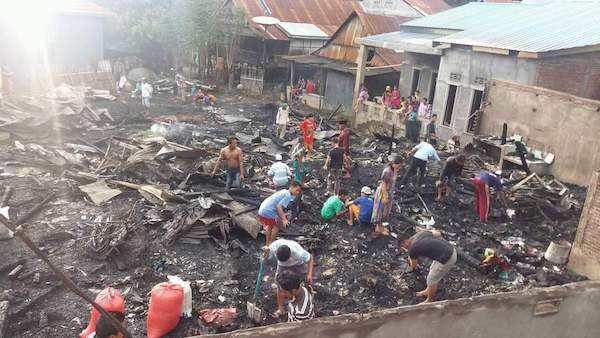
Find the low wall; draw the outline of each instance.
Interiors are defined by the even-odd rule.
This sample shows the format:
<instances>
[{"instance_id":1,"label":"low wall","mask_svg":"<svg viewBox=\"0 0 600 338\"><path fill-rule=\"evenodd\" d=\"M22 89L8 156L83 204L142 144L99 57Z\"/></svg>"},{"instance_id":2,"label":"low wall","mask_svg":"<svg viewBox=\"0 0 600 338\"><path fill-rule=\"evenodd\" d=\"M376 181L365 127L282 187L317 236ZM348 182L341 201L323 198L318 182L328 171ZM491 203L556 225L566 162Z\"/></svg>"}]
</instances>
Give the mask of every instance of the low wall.
<instances>
[{"instance_id":1,"label":"low wall","mask_svg":"<svg viewBox=\"0 0 600 338\"><path fill-rule=\"evenodd\" d=\"M354 122L354 128L361 130L365 130L376 131L386 133L386 131L391 129L394 124L396 125L395 132L396 135L404 135L405 126L403 118L398 116L400 111L396 110L386 109L386 107L377 103L369 101L359 102L359 109Z\"/></svg>"},{"instance_id":2,"label":"low wall","mask_svg":"<svg viewBox=\"0 0 600 338\"><path fill-rule=\"evenodd\" d=\"M600 322L597 318L600 311L600 282L592 282L588 281L547 288L533 289L519 292L490 295L429 304L403 307L365 314L352 314L314 319L303 323L286 323L201 337L259 337L263 338L274 337L299 338L313 337L342 338L376 338L399 337L422 338L483 338L531 337L558 338L574 337L581 338L596 338L600 330Z\"/></svg>"},{"instance_id":3,"label":"low wall","mask_svg":"<svg viewBox=\"0 0 600 338\"><path fill-rule=\"evenodd\" d=\"M315 94L303 94L300 99L303 104L309 107L316 109L325 109L324 104L325 106L325 98L322 96Z\"/></svg>"},{"instance_id":4,"label":"low wall","mask_svg":"<svg viewBox=\"0 0 600 338\"><path fill-rule=\"evenodd\" d=\"M584 186L589 183L592 173L600 167L600 107L600 102L542 88L495 80L491 80L489 84L480 125L479 133L485 135L501 135L503 123L507 122L509 135L516 134L522 135L527 145L532 148L555 154L555 161L550 167L550 173L563 181Z\"/></svg>"},{"instance_id":5,"label":"low wall","mask_svg":"<svg viewBox=\"0 0 600 338\"><path fill-rule=\"evenodd\" d=\"M587 196L580 220L575 240L569 258L569 268L578 273L586 276L591 279L600 280L600 172L595 172L587 189Z\"/></svg>"}]
</instances>

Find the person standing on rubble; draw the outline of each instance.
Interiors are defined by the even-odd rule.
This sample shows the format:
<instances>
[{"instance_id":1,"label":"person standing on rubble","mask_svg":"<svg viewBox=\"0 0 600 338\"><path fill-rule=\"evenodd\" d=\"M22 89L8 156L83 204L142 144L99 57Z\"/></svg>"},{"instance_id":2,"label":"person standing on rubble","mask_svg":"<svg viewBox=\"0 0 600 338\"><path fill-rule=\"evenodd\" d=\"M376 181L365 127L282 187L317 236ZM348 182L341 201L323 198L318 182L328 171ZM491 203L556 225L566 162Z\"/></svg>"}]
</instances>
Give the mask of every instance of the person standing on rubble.
<instances>
[{"instance_id":1,"label":"person standing on rubble","mask_svg":"<svg viewBox=\"0 0 600 338\"><path fill-rule=\"evenodd\" d=\"M289 189L281 190L276 192L263 201L260 206L258 213L257 218L262 225L266 233L266 246L269 246L277 236L281 226L286 227L289 223L289 221L285 210L295 198L301 194L302 190L300 184L296 182L293 182Z\"/></svg>"},{"instance_id":2,"label":"person standing on rubble","mask_svg":"<svg viewBox=\"0 0 600 338\"><path fill-rule=\"evenodd\" d=\"M312 284L314 263L314 257L298 243L292 240L278 239L262 249L268 251L268 258L277 257L277 269L275 279L277 282L280 278L278 277L285 271L289 272L306 282L309 286ZM278 285L277 292L277 310L274 314L275 319L284 315L284 302L286 298L281 285Z\"/></svg>"},{"instance_id":3,"label":"person standing on rubble","mask_svg":"<svg viewBox=\"0 0 600 338\"><path fill-rule=\"evenodd\" d=\"M328 171L327 180L327 188L326 195L333 195L338 194L340 188L339 185L341 176L346 163L348 162L348 158L345 153L343 149L339 147L339 141L334 141L332 144L332 148L329 152L328 156L323 167L323 169Z\"/></svg>"},{"instance_id":4,"label":"person standing on rubble","mask_svg":"<svg viewBox=\"0 0 600 338\"><path fill-rule=\"evenodd\" d=\"M437 146L436 123L437 119L437 114L432 114L431 117L429 124L427 124L426 131L426 139L428 143L430 143L435 149ZM427 100L424 97L423 100Z\"/></svg>"},{"instance_id":5,"label":"person standing on rubble","mask_svg":"<svg viewBox=\"0 0 600 338\"><path fill-rule=\"evenodd\" d=\"M426 141L423 141L417 145L408 153L408 157L412 156L410 165L403 178L402 177L401 186L405 185L410 177L418 170L418 186L421 186L423 184L423 180L426 173L427 168L426 168L428 161L432 159L437 161L441 161L434 147Z\"/></svg>"},{"instance_id":6,"label":"person standing on rubble","mask_svg":"<svg viewBox=\"0 0 600 338\"><path fill-rule=\"evenodd\" d=\"M273 176L273 183L276 189L282 189L286 188L289 184L291 175L292 175L291 170L288 165L282 162L282 155L278 153L275 157L276 162L272 164L268 172L268 176Z\"/></svg>"},{"instance_id":7,"label":"person standing on rubble","mask_svg":"<svg viewBox=\"0 0 600 338\"><path fill-rule=\"evenodd\" d=\"M314 134L317 128L316 122L313 116L308 116L310 117L305 118L301 124L300 123L300 128L302 132L303 136L303 140L305 151L306 151L307 159L310 159L313 151L314 139Z\"/></svg>"},{"instance_id":8,"label":"person standing on rubble","mask_svg":"<svg viewBox=\"0 0 600 338\"><path fill-rule=\"evenodd\" d=\"M294 174L294 181L300 183L304 189L305 187L307 175L310 171L304 162L304 151L305 150L301 149L295 154L295 158L292 165Z\"/></svg>"},{"instance_id":9,"label":"person standing on rubble","mask_svg":"<svg viewBox=\"0 0 600 338\"><path fill-rule=\"evenodd\" d=\"M473 182L475 186L475 191L476 195L475 202L475 208L479 215L481 222L487 222L491 206L491 196L490 187L493 187L496 192L499 196L501 202L504 207L508 208L506 197L500 177L493 173L486 171L481 171L479 175L474 178Z\"/></svg>"},{"instance_id":10,"label":"person standing on rubble","mask_svg":"<svg viewBox=\"0 0 600 338\"><path fill-rule=\"evenodd\" d=\"M344 151L346 158L344 169L345 173L344 178L351 178L350 170L350 166L351 160L349 148L350 130L347 125L347 121L340 121L340 134L338 140L339 145Z\"/></svg>"},{"instance_id":11,"label":"person standing on rubble","mask_svg":"<svg viewBox=\"0 0 600 338\"><path fill-rule=\"evenodd\" d=\"M439 180L436 183L437 192L437 196L436 200L439 201L441 200L443 196L449 196L451 192L451 185L454 178L461 176L464 165L466 159L464 155L460 154L460 155L454 157L450 157L447 159L441 172Z\"/></svg>"},{"instance_id":12,"label":"person standing on rubble","mask_svg":"<svg viewBox=\"0 0 600 338\"><path fill-rule=\"evenodd\" d=\"M289 115L290 111L289 107L286 103L282 103L278 109L278 111L276 117L276 132L278 137L282 139L283 139L286 133L286 129L287 125L289 122Z\"/></svg>"},{"instance_id":13,"label":"person standing on rubble","mask_svg":"<svg viewBox=\"0 0 600 338\"><path fill-rule=\"evenodd\" d=\"M227 166L226 189L228 190L234 187L239 187L244 178L244 159L242 150L238 146L238 138L233 136L228 138L228 145L221 150L219 157L212 172L213 178L216 174L222 161L227 161Z\"/></svg>"},{"instance_id":14,"label":"person standing on rubble","mask_svg":"<svg viewBox=\"0 0 600 338\"><path fill-rule=\"evenodd\" d=\"M143 78L142 77L140 90L141 90L142 103L144 107L144 111L145 115L150 113L150 109L151 101L153 90L152 85L147 82L145 78Z\"/></svg>"},{"instance_id":15,"label":"person standing on rubble","mask_svg":"<svg viewBox=\"0 0 600 338\"><path fill-rule=\"evenodd\" d=\"M398 238L398 243L401 248L409 253L408 262L413 271L417 268L419 257L427 257L433 261L429 269L427 280L427 288L416 293L416 297L426 297L425 304L433 301L439 286L440 282L456 263L457 259L457 252L454 246L442 238L442 233L438 230L423 230L411 237L405 234L401 234Z\"/></svg>"},{"instance_id":16,"label":"person standing on rubble","mask_svg":"<svg viewBox=\"0 0 600 338\"><path fill-rule=\"evenodd\" d=\"M383 170L379 184L375 194L374 202L371 220L375 227L374 231L376 234L389 235L389 231L384 227L383 223L388 221L393 204L397 174L403 163L403 159L396 155Z\"/></svg>"}]
</instances>

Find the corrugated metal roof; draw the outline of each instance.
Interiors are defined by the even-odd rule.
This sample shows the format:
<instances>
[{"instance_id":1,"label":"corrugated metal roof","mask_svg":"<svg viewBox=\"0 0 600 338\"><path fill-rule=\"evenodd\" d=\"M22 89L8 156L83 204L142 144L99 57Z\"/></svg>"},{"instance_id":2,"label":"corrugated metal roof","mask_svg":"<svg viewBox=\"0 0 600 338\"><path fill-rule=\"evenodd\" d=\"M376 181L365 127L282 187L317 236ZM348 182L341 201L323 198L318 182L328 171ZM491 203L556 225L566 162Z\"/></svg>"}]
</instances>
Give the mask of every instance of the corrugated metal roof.
<instances>
[{"instance_id":1,"label":"corrugated metal roof","mask_svg":"<svg viewBox=\"0 0 600 338\"><path fill-rule=\"evenodd\" d=\"M288 37L301 38L326 39L330 36L314 24L308 23L281 22L277 25L285 32Z\"/></svg>"},{"instance_id":2,"label":"corrugated metal roof","mask_svg":"<svg viewBox=\"0 0 600 338\"><path fill-rule=\"evenodd\" d=\"M412 27L429 28L453 30L463 30L485 26L492 22L496 24L505 22L507 18L529 10L532 8L543 6L538 4L521 4L499 3L470 3L465 5L451 9L432 15L410 21L402 24L402 27Z\"/></svg>"},{"instance_id":3,"label":"corrugated metal roof","mask_svg":"<svg viewBox=\"0 0 600 338\"><path fill-rule=\"evenodd\" d=\"M401 24L405 22L409 21L413 18L399 16L381 15L362 12L355 13L358 15L363 25L363 36L373 35L378 34L386 33L395 31L399 29Z\"/></svg>"},{"instance_id":4,"label":"corrugated metal roof","mask_svg":"<svg viewBox=\"0 0 600 338\"><path fill-rule=\"evenodd\" d=\"M96 16L99 17L109 17L114 15L113 13L101 6L97 4L90 1L82 0L71 0L67 1L59 1L53 2L52 7L53 12L57 14L64 15Z\"/></svg>"},{"instance_id":5,"label":"corrugated metal roof","mask_svg":"<svg viewBox=\"0 0 600 338\"><path fill-rule=\"evenodd\" d=\"M491 13L483 18L488 22L478 27L471 27L463 31L439 38L435 41L447 43L540 53L596 45L600 45L600 1L562 1L539 5L530 5L520 4L506 5L517 9L517 14L506 10L501 17Z\"/></svg>"},{"instance_id":6,"label":"corrugated metal roof","mask_svg":"<svg viewBox=\"0 0 600 338\"><path fill-rule=\"evenodd\" d=\"M254 17L267 15L277 18L283 22L311 23L317 26L326 33L330 34L342 24L353 11L363 11L361 3L356 0L288 0L233 0L235 5L243 10L250 25L254 27L256 31L264 34L266 39L287 40L285 34L278 28L269 28L266 35L264 29L260 25L253 23L250 19Z\"/></svg>"}]
</instances>

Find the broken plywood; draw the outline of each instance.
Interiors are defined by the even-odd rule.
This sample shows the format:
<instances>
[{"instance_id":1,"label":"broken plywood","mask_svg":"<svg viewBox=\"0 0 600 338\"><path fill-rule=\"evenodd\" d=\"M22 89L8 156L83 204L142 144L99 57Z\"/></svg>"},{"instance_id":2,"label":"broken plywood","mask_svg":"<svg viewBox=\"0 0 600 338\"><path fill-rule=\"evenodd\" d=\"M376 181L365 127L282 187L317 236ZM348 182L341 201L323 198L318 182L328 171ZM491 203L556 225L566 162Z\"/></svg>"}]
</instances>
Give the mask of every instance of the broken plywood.
<instances>
[{"instance_id":1,"label":"broken plywood","mask_svg":"<svg viewBox=\"0 0 600 338\"><path fill-rule=\"evenodd\" d=\"M110 188L104 180L101 180L90 184L79 186L80 190L88 195L88 196L95 204L100 205L121 194L122 192L121 190Z\"/></svg>"}]
</instances>

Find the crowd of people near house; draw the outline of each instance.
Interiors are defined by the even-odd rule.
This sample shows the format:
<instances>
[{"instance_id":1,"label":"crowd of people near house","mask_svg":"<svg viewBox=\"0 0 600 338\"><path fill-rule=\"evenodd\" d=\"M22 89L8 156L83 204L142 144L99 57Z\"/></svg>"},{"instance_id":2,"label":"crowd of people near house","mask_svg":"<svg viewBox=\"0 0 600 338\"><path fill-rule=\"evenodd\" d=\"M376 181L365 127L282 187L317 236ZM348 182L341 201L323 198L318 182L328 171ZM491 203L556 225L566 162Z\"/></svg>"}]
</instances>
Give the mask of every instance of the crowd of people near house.
<instances>
[{"instance_id":1,"label":"crowd of people near house","mask_svg":"<svg viewBox=\"0 0 600 338\"><path fill-rule=\"evenodd\" d=\"M308 116L296 127L302 134L303 147L291 153L292 169L285 163L281 154L275 155L275 160L268 172L276 192L264 200L260 206L257 217L266 232L264 249L268 256L277 260L277 309L273 315L278 319L286 314L285 301L289 301L287 307L288 320L295 321L313 318L314 312L312 288L314 256L295 241L278 238L280 229L286 228L298 213L304 197L302 191L307 189L308 164L313 164L315 134L317 124L313 116ZM407 154L391 156L382 171L379 181L353 192L342 187L342 179L350 177L350 168L352 161L350 149L350 129L343 120L340 124L339 136L332 143L322 168L322 177L326 182L326 199L322 206L319 217L321 222L338 223L342 226L359 226L373 229L374 236L386 236L390 234L388 227L394 208L394 199L408 185L423 187L428 164L433 161L440 162L435 135L435 128L428 128L420 143L416 144ZM408 252L408 263L411 268L416 268L420 257L426 257L433 261L429 269L426 288L416 293L417 297L424 297L426 302L433 301L440 282L456 263L456 248L444 239L441 232L434 229L419 229L415 234L397 234L399 247ZM436 179L437 200L441 201L452 192L453 181L461 175L466 158L460 151L460 138L453 137L446 147L447 151L454 154L445 161L440 176ZM486 221L489 214L492 196L490 192L493 188L506 208L506 202L500 178L494 173L484 171L473 180L477 189L476 208L482 222ZM230 137L227 145L222 151L212 174L217 175L221 160L227 163L226 188L238 186L244 180L243 153L236 137ZM290 107L283 103L279 109L276 120L278 135L282 137L289 122ZM400 172L405 167L404 174L400 177Z\"/></svg>"}]
</instances>

